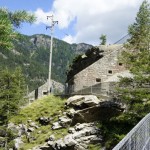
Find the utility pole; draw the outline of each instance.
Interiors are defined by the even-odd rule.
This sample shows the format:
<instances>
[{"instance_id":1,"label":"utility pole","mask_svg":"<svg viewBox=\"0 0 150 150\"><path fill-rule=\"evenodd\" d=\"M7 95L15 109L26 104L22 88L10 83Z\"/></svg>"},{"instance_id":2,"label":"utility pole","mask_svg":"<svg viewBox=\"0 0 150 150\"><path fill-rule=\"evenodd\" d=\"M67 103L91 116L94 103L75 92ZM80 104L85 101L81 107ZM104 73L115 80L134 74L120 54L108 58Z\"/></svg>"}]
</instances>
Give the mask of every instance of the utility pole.
<instances>
[{"instance_id":1,"label":"utility pole","mask_svg":"<svg viewBox=\"0 0 150 150\"><path fill-rule=\"evenodd\" d=\"M48 19L50 18L51 20L51 24L52 22L51 26L47 26L46 29L48 29L48 27L51 31L51 38L50 49L49 64L48 80L47 92L48 96L51 92L52 84L51 75L52 61L52 57L53 43L53 33L55 24L58 24L58 21L54 21L53 19L53 15L51 16L47 16L47 20Z\"/></svg>"}]
</instances>

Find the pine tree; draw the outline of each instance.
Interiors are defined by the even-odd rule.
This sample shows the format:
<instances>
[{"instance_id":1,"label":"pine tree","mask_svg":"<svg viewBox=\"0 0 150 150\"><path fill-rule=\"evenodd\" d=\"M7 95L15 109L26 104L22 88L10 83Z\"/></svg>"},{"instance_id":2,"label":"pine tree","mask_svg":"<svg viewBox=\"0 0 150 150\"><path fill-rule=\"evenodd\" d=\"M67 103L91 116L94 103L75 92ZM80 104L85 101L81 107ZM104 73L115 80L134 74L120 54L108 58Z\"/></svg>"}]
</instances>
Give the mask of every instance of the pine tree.
<instances>
[{"instance_id":1,"label":"pine tree","mask_svg":"<svg viewBox=\"0 0 150 150\"><path fill-rule=\"evenodd\" d=\"M106 35L102 34L100 37L101 42L100 45L106 45Z\"/></svg>"},{"instance_id":2,"label":"pine tree","mask_svg":"<svg viewBox=\"0 0 150 150\"><path fill-rule=\"evenodd\" d=\"M144 0L141 6L140 7L138 14L137 12L136 22L130 26L129 27L128 31L130 36L130 38L125 46L127 47L127 51L123 52L122 58L126 66L130 71L133 75L133 77L131 78L122 78L119 84L120 87L118 91L119 93L118 97L127 104L127 111L124 115L124 119L125 117L130 123L135 125L145 114L149 112L150 108L150 5L148 1Z\"/></svg>"},{"instance_id":3,"label":"pine tree","mask_svg":"<svg viewBox=\"0 0 150 150\"><path fill-rule=\"evenodd\" d=\"M31 23L35 21L35 19L34 15L31 14L26 12L27 11L18 11L12 12L4 8L0 8L0 48L5 49L11 49L13 45L12 42L12 40L17 38L18 33L14 31L16 30L15 29L20 27L21 23L26 22L27 22Z\"/></svg>"},{"instance_id":4,"label":"pine tree","mask_svg":"<svg viewBox=\"0 0 150 150\"><path fill-rule=\"evenodd\" d=\"M4 48L8 49L12 47L12 42L11 44L12 38L14 35L14 33L12 25L10 19L9 19L6 11L4 10L6 9L0 9L0 48Z\"/></svg>"},{"instance_id":5,"label":"pine tree","mask_svg":"<svg viewBox=\"0 0 150 150\"><path fill-rule=\"evenodd\" d=\"M23 75L20 68L15 68L17 69L13 72L11 72L7 69L3 70L0 71L0 124L7 124L10 116L14 115L18 112L19 108L20 105L24 98L25 94L25 83Z\"/></svg>"},{"instance_id":6,"label":"pine tree","mask_svg":"<svg viewBox=\"0 0 150 150\"><path fill-rule=\"evenodd\" d=\"M20 107L20 103L24 98L24 87L25 89L24 82L25 84L24 79L20 69L17 68L14 73L7 69L0 70L0 126L1 124L4 129L5 127L5 149L8 149L8 144L12 142L13 139L7 127L10 116L15 115L18 111ZM35 21L35 17L31 14L26 12L27 11L20 11L10 12L9 10L2 8L0 8L0 49L6 50L7 49L12 49L13 45L13 41L15 38L15 40L19 37L17 31L16 33L16 28L19 28L22 22L27 22L31 23Z\"/></svg>"}]
</instances>

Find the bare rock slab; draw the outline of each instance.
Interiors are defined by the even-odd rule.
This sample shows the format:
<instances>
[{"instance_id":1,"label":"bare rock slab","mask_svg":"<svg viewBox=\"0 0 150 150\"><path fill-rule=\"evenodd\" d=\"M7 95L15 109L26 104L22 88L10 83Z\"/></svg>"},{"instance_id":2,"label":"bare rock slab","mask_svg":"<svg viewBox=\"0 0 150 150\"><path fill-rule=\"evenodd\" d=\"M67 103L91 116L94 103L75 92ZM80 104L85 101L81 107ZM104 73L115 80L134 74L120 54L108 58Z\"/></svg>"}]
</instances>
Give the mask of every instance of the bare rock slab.
<instances>
[{"instance_id":1,"label":"bare rock slab","mask_svg":"<svg viewBox=\"0 0 150 150\"><path fill-rule=\"evenodd\" d=\"M97 105L101 102L100 101L96 96L92 95L76 95L71 97L67 100L66 105L74 108L76 108L74 109L80 108L80 109L89 107Z\"/></svg>"}]
</instances>

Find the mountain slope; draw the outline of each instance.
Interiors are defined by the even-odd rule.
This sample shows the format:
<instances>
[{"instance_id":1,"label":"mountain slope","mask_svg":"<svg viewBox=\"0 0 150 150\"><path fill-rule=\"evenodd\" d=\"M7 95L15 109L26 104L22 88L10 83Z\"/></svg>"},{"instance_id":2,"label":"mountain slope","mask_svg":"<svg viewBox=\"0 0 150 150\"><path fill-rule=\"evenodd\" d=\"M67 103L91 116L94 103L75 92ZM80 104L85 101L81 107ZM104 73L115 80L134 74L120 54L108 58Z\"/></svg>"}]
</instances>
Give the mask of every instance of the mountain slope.
<instances>
[{"instance_id":1,"label":"mountain slope","mask_svg":"<svg viewBox=\"0 0 150 150\"><path fill-rule=\"evenodd\" d=\"M30 91L38 87L44 83L47 79L48 75L49 53L50 49L50 37L46 35L41 35L37 34L39 35L28 36L24 35L23 34L19 40L14 41L14 49L10 51L0 50L0 66L2 69L7 66L8 68L13 69L18 66L22 67L23 72L25 75L27 83L29 86ZM54 38L53 42L53 46L52 67L52 79L62 83L65 83L66 77L66 72L69 67L70 63L72 62L73 58L80 54L84 53L87 49L91 49L92 45L84 44L85 43L77 44L70 44L60 40Z\"/></svg>"}]
</instances>

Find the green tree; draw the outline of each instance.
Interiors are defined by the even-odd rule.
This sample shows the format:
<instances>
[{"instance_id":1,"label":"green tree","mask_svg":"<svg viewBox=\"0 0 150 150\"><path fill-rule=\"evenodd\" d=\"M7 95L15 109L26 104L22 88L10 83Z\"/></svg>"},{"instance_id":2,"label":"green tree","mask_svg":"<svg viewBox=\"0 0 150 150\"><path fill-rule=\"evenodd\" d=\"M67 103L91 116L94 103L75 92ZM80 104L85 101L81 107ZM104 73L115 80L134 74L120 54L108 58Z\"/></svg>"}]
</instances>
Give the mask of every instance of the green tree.
<instances>
[{"instance_id":1,"label":"green tree","mask_svg":"<svg viewBox=\"0 0 150 150\"><path fill-rule=\"evenodd\" d=\"M130 37L127 44L124 46L126 46L128 50L124 52L123 53L122 57L124 62L126 66L130 71L133 75L133 77L131 78L122 78L119 84L120 87L118 91L119 91L119 99L120 99L126 103L127 107L127 112L123 114L123 118L127 120L129 122L134 125L147 113L149 113L150 107L150 5L147 0L144 0L140 7L139 11L137 14L136 21L134 24L130 25L128 30ZM122 118L121 115L120 118Z\"/></svg>"},{"instance_id":2,"label":"green tree","mask_svg":"<svg viewBox=\"0 0 150 150\"><path fill-rule=\"evenodd\" d=\"M15 29L20 27L21 25L21 23L26 22L31 23L36 20L35 19L34 15L31 14L25 11L18 11L12 12L4 8L0 8L0 48L4 49L8 49L12 48L13 44L12 43L13 39L16 39L18 34L17 33Z\"/></svg>"},{"instance_id":3,"label":"green tree","mask_svg":"<svg viewBox=\"0 0 150 150\"><path fill-rule=\"evenodd\" d=\"M23 75L20 68L16 68L15 71L10 72L8 69L2 70L0 70L0 130L5 134L1 135L0 136L4 138L5 144L5 149L8 149L10 145L12 149L13 143L13 139L16 137L7 127L9 120L12 115L16 115L18 112L22 102L24 100L25 94L25 84Z\"/></svg>"},{"instance_id":4,"label":"green tree","mask_svg":"<svg viewBox=\"0 0 150 150\"><path fill-rule=\"evenodd\" d=\"M0 70L0 125L5 125L5 137L4 135L5 143L5 149L9 149L9 144L11 144L13 139L10 133L7 128L9 117L16 114L18 111L20 107L20 103L23 99L24 95L24 87L25 89L24 83L24 79L20 69L16 68L14 72L12 72L8 69L4 69ZM11 49L13 46L13 40L16 40L19 36L19 35L15 29L20 27L22 22L27 22L31 23L35 21L35 17L31 14L26 12L27 11L18 11L12 12L6 9L2 8L0 8L0 49L2 50Z\"/></svg>"},{"instance_id":5,"label":"green tree","mask_svg":"<svg viewBox=\"0 0 150 150\"><path fill-rule=\"evenodd\" d=\"M23 75L20 68L16 68L15 71L12 72L7 69L3 70L0 70L0 124L4 124L8 122L9 116L14 115L18 112L19 108L19 107L25 96L25 83Z\"/></svg>"},{"instance_id":6,"label":"green tree","mask_svg":"<svg viewBox=\"0 0 150 150\"><path fill-rule=\"evenodd\" d=\"M106 35L102 34L100 37L101 42L100 45L106 45Z\"/></svg>"}]
</instances>

